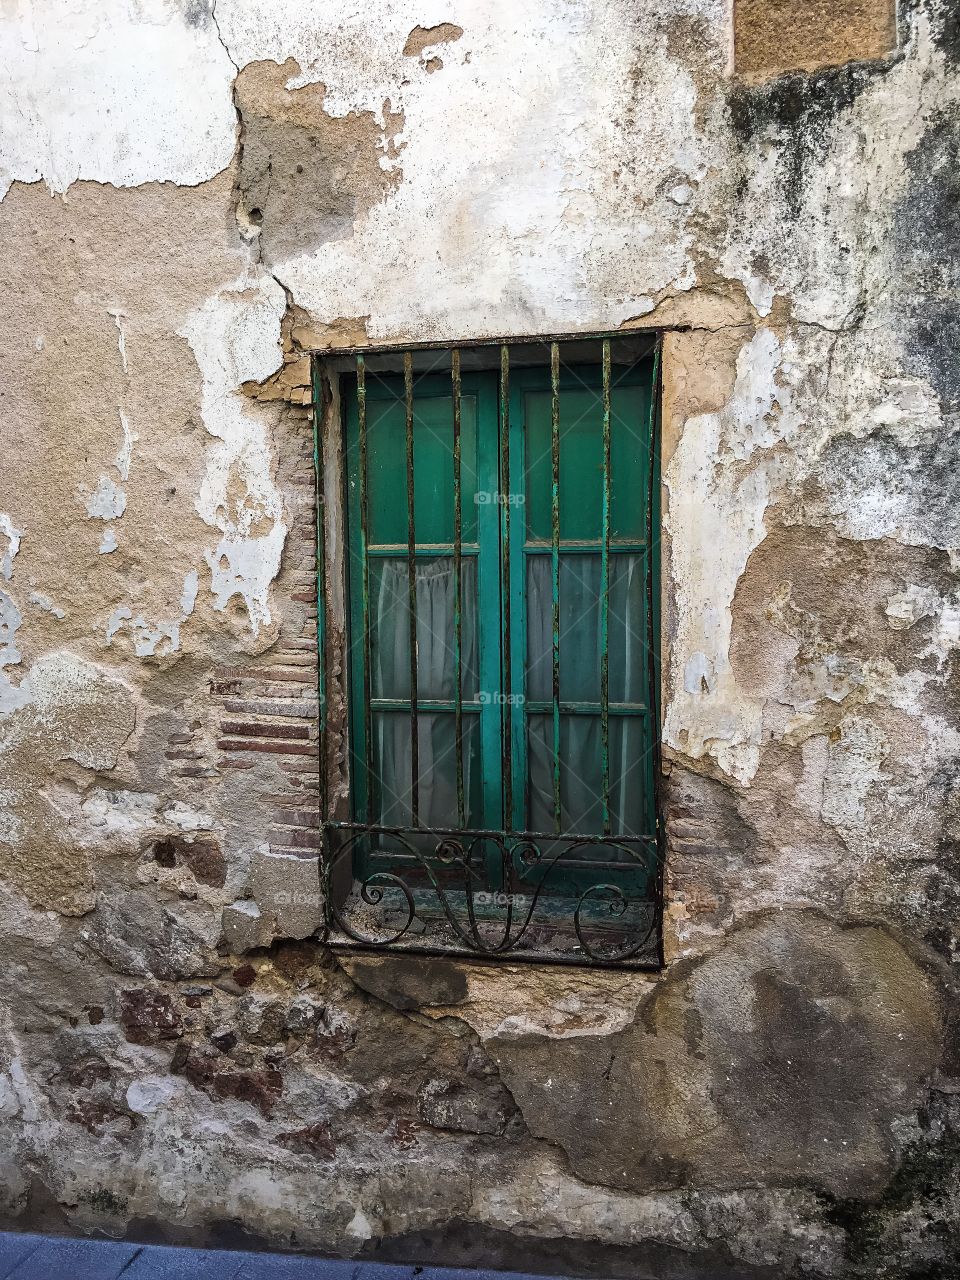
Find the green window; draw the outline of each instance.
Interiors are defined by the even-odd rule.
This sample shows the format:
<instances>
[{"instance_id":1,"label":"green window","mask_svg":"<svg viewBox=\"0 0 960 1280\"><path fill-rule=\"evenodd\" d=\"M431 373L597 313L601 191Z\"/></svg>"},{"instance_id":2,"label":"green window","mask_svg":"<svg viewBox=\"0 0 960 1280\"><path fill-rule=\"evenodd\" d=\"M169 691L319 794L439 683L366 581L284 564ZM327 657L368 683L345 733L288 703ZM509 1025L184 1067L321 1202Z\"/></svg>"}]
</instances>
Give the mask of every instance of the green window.
<instances>
[{"instance_id":1,"label":"green window","mask_svg":"<svg viewBox=\"0 0 960 1280\"><path fill-rule=\"evenodd\" d=\"M368 357L341 381L345 453L351 816L333 825L340 899L352 895L365 909L386 903L395 921L416 917L419 930L398 932L405 945L442 946L442 933L463 944L457 912L465 913L465 936L491 952L506 911L512 918L499 954L520 954L509 931L530 912L524 935L534 951L577 903L570 958L593 956L584 913L612 916L613 946L599 956L624 956L625 902L648 923L658 914L659 873L655 779L657 732L657 481L653 426L654 358L606 341L594 344L599 360L562 359L562 344L551 344L549 364L511 363L509 349L494 349L495 367L481 354L454 352L420 371L411 352L385 369ZM388 924L383 936L346 928L355 942L396 941ZM343 877L343 851L348 850L352 875ZM431 945L431 909L439 926Z\"/></svg>"}]
</instances>

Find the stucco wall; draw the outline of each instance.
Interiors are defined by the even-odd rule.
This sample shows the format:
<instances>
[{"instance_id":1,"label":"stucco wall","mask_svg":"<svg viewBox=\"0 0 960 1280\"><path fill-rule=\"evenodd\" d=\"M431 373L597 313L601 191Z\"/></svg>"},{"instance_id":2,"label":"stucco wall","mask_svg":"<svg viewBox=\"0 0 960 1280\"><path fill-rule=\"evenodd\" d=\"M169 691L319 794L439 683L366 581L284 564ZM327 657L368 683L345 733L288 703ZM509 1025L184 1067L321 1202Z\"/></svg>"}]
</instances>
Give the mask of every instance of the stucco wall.
<instances>
[{"instance_id":1,"label":"stucco wall","mask_svg":"<svg viewBox=\"0 0 960 1280\"><path fill-rule=\"evenodd\" d=\"M440 1260L479 1260L637 1276L960 1276L955 972L960 886L960 458L959 451L960 30L951 0L902 0L897 35L884 4L812 5L626 0L373 0L364 7L272 0L15 0L2 8L0 332L6 354L0 400L0 973L0 1212L5 1223ZM364 958L340 963L317 945L314 509L308 351L352 344L616 329L664 329L664 738L668 843L665 973L641 976Z\"/></svg>"}]
</instances>

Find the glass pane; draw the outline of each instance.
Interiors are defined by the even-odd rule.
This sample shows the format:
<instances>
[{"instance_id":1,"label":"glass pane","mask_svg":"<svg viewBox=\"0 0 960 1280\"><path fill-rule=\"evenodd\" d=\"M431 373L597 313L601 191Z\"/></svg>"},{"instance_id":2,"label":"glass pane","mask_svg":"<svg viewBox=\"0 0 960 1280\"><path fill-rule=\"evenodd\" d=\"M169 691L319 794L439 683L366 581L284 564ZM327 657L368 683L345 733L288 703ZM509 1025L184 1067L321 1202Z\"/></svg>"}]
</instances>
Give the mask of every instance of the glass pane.
<instances>
[{"instance_id":1,"label":"glass pane","mask_svg":"<svg viewBox=\"0 0 960 1280\"><path fill-rule=\"evenodd\" d=\"M648 478L650 465L649 422L650 395L647 387L616 387L617 371L614 367L611 401L611 539L643 540L647 537L646 514L649 492Z\"/></svg>"},{"instance_id":2,"label":"glass pane","mask_svg":"<svg viewBox=\"0 0 960 1280\"><path fill-rule=\"evenodd\" d=\"M561 390L560 401L560 538L585 541L602 537L603 470L602 401L600 389ZM646 474L648 462L646 394L640 387L614 388L611 398L611 537L642 539L645 535ZM552 449L552 398L549 390L527 392L524 398L527 488L527 535L530 540L551 540Z\"/></svg>"},{"instance_id":3,"label":"glass pane","mask_svg":"<svg viewBox=\"0 0 960 1280\"><path fill-rule=\"evenodd\" d=\"M600 599L601 556L579 553L560 557L560 693L564 701L599 702L602 635ZM647 664L643 557L637 554L611 554L609 565L608 664L610 701L644 701L646 687ZM549 554L527 555L527 696L534 701L552 699L552 563Z\"/></svg>"},{"instance_id":4,"label":"glass pane","mask_svg":"<svg viewBox=\"0 0 960 1280\"><path fill-rule=\"evenodd\" d=\"M610 593L608 628L608 689L610 701L646 704L649 697L649 639L647 633L646 558L643 554L611 554L609 563Z\"/></svg>"},{"instance_id":5,"label":"glass pane","mask_svg":"<svg viewBox=\"0 0 960 1280\"><path fill-rule=\"evenodd\" d=\"M419 815L422 826L457 827L456 754L455 718L452 713L420 713L418 719ZM409 713L392 711L373 714L374 760L374 794L379 797L379 823L389 826L409 826L411 822L411 725ZM481 785L479 715L466 712L463 717L463 776L467 826L480 825L481 805Z\"/></svg>"},{"instance_id":6,"label":"glass pane","mask_svg":"<svg viewBox=\"0 0 960 1280\"><path fill-rule=\"evenodd\" d=\"M402 557L378 558L370 559L372 689L373 697L410 698L409 598L407 561ZM452 556L416 562L417 604L417 662L418 698L425 700L451 700L455 698L454 604L454 568ZM476 628L476 558L464 557L461 562L462 626L461 670L463 700L475 700L478 689Z\"/></svg>"},{"instance_id":7,"label":"glass pane","mask_svg":"<svg viewBox=\"0 0 960 1280\"><path fill-rule=\"evenodd\" d=\"M526 556L527 580L526 617L527 635L527 672L526 695L529 700L540 701L552 698L552 566L550 556L537 554Z\"/></svg>"},{"instance_id":8,"label":"glass pane","mask_svg":"<svg viewBox=\"0 0 960 1280\"><path fill-rule=\"evenodd\" d=\"M644 784L651 771L650 753L652 746L649 730L650 722L646 716L611 716L609 723L611 793L610 798L611 828L613 832L626 835L653 834L653 799Z\"/></svg>"},{"instance_id":9,"label":"glass pane","mask_svg":"<svg viewBox=\"0 0 960 1280\"><path fill-rule=\"evenodd\" d=\"M453 409L451 396L415 397L414 407L415 531L418 544L452 543L454 536ZM387 401L367 400L369 539L371 544L407 544L407 517L405 404L402 399ZM477 541L477 471L476 396L464 394L461 398L461 452L462 538L465 543Z\"/></svg>"},{"instance_id":10,"label":"glass pane","mask_svg":"<svg viewBox=\"0 0 960 1280\"><path fill-rule=\"evenodd\" d=\"M405 416L402 401L374 401L367 397L368 541L372 543L405 543L407 538L406 490L403 480L405 473ZM355 463L359 477L359 456Z\"/></svg>"},{"instance_id":11,"label":"glass pane","mask_svg":"<svg viewBox=\"0 0 960 1280\"><path fill-rule=\"evenodd\" d=\"M561 797L562 831L569 833L601 834L602 830L602 752L600 718L586 715L561 716ZM648 761L646 757L646 717L631 716L609 717L611 795L609 803L612 833L628 835L644 833L650 803L644 785ZM528 718L528 763L529 773L528 820L531 830L550 833L555 829L553 790L553 732L551 716L535 715Z\"/></svg>"}]
</instances>

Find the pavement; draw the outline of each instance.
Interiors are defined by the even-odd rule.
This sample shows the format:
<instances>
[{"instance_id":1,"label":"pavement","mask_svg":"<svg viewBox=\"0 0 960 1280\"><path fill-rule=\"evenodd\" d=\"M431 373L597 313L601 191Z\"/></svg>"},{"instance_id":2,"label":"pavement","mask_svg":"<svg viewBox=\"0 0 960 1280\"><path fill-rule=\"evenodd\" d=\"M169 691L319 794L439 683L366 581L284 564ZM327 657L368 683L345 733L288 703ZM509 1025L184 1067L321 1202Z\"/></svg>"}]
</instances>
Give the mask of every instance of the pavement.
<instances>
[{"instance_id":1,"label":"pavement","mask_svg":"<svg viewBox=\"0 0 960 1280\"><path fill-rule=\"evenodd\" d=\"M0 1280L136 1280L548 1280L552 1278L515 1273L333 1260L290 1255L169 1247L87 1239L8 1233L0 1233Z\"/></svg>"}]
</instances>

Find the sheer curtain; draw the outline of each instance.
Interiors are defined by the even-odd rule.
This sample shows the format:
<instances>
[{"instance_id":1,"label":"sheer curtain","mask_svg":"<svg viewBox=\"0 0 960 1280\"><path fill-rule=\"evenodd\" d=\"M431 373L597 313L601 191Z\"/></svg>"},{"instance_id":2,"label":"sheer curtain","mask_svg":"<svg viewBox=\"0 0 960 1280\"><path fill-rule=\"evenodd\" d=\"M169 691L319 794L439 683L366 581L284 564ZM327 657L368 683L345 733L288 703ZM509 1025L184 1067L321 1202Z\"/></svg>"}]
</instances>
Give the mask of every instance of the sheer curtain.
<instances>
[{"instance_id":1,"label":"sheer curtain","mask_svg":"<svg viewBox=\"0 0 960 1280\"><path fill-rule=\"evenodd\" d=\"M602 563L599 554L570 554L560 558L560 693L562 701L599 703L602 642L600 596ZM643 557L637 554L611 554L609 563L608 684L610 702L639 702L644 698L647 655ZM563 830L596 834L602 830L602 748L600 715L578 714L561 716L561 823ZM610 814L614 831L625 835L642 829L643 815L639 772L645 749L643 723L639 717L609 714ZM549 554L527 556L527 698L535 702L552 701L552 562ZM553 713L528 716L529 821L534 830L549 832L554 829L553 768Z\"/></svg>"},{"instance_id":2,"label":"sheer curtain","mask_svg":"<svg viewBox=\"0 0 960 1280\"><path fill-rule=\"evenodd\" d=\"M456 688L455 641L455 589L452 557L416 561L418 701L449 701L450 710L418 713L418 774L420 822L432 826L457 826L455 717L453 711ZM374 698L411 699L408 570L405 558L372 559L370 569L371 606L372 694ZM374 713L374 759L380 797L380 819L386 826L411 824L411 726L409 709ZM477 698L476 609L476 567L472 556L462 558L462 609L461 686L464 702ZM463 714L463 771L468 825L472 798L476 792L479 730L476 714Z\"/></svg>"}]
</instances>

